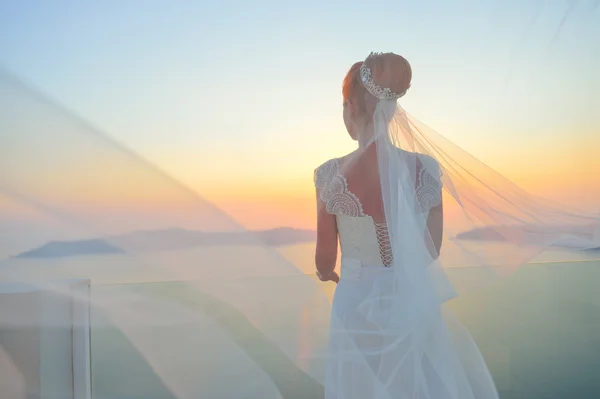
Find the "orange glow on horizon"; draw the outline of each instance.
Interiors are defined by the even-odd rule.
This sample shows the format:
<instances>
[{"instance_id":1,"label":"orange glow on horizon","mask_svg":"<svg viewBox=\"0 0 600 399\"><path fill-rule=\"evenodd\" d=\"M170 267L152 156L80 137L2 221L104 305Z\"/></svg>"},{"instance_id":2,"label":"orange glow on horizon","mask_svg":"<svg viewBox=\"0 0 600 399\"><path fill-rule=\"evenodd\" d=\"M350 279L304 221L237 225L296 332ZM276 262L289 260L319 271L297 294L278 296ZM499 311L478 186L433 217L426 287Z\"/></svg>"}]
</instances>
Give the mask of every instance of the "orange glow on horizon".
<instances>
[{"instance_id":1,"label":"orange glow on horizon","mask_svg":"<svg viewBox=\"0 0 600 399\"><path fill-rule=\"evenodd\" d=\"M263 229L285 226L312 229L316 227L316 208L312 174L314 167L327 158L319 156L302 157L297 154L295 161L275 163L279 168L272 169L273 162L261 158L262 173L258 173L255 165L241 163L235 167L223 169L213 166L214 173L209 173L209 164L184 164L186 173L177 173L191 190L187 190L177 182L124 157L109 158L102 156L88 158L79 169L59 165L47 170L40 167L21 171L14 183L15 187L41 203L58 205L79 215L87 213L124 215L128 212L143 214L167 213L173 222L185 219L187 215L195 215L200 226L203 218L214 217L214 226L229 226L228 216L250 229ZM576 142L567 135L532 138L525 146L507 146L510 140L500 141L492 146L478 146L482 152L476 155L498 172L529 192L573 206L599 211L600 185L600 134L591 131L577 136ZM24 211L5 204L0 204L1 211L9 215L21 214L29 218ZM222 215L213 205L227 214ZM332 156L339 155L332 150Z\"/></svg>"}]
</instances>

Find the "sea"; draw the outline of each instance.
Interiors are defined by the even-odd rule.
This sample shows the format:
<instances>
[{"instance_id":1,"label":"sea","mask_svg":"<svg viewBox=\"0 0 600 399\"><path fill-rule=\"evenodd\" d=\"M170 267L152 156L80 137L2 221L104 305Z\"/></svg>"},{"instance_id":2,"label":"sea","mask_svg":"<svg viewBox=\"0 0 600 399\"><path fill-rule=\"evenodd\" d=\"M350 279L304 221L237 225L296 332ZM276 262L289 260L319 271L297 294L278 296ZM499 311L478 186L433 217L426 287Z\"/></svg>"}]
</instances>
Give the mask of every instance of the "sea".
<instances>
[{"instance_id":1,"label":"sea","mask_svg":"<svg viewBox=\"0 0 600 399\"><path fill-rule=\"evenodd\" d=\"M283 314L294 293L292 286L279 285L278 279L264 279L262 297L242 312L218 300L219 294L209 296L201 289L190 289L190 284L174 279L167 281L151 266L142 264L136 273L148 266L147 282L124 277L122 281L111 281L108 277L121 267L123 260L116 255L91 258L79 257L72 260L74 264L89 265L89 270L103 270L92 281L92 296L110 301L126 291L157 299L161 306L180 301L187 303L190 314L163 313L175 316L161 324L160 314L130 314L119 319L119 314L107 315L92 307L91 353L93 397L103 399L248 398L273 399L323 398L322 381L306 370L319 371L318 363L302 365L303 356L295 356L296 365L276 341L281 337L264 335L257 329L255 321L270 323L271 329L296 338L300 342L307 342L307 353L326 341L326 331L311 331L310 323L322 324L327 301L331 301L336 285L313 282L319 287L321 298L308 306L302 316L303 330L292 324L288 325L274 316L270 319L260 319L260 304L269 301L269 308L278 308ZM446 305L467 329L481 350L502 399L600 399L600 253L594 251L578 252L558 251L546 253L485 289L469 292L449 301ZM278 248L281 256L296 266L307 280L313 281L313 243ZM244 307L244 290L256 283L248 279L237 279L222 265L214 264L207 258L196 267L210 268L212 277L231 282L235 290L222 294L232 297L238 294L237 303ZM203 314L204 320L196 319L195 314ZM138 317L139 323L125 323ZM27 261L21 261L21 267L27 268Z\"/></svg>"}]
</instances>

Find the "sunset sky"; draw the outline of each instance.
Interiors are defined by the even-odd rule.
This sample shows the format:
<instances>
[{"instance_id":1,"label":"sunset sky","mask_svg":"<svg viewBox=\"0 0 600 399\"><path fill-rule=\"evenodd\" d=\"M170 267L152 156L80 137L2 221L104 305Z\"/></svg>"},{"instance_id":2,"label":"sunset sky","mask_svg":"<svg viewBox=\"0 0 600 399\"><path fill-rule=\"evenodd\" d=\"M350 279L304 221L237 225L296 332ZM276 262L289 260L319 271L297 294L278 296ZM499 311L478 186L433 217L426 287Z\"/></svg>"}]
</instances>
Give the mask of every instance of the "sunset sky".
<instances>
[{"instance_id":1,"label":"sunset sky","mask_svg":"<svg viewBox=\"0 0 600 399\"><path fill-rule=\"evenodd\" d=\"M341 117L341 83L348 68L373 51L392 51L404 55L413 66L413 84L402 105L420 120L526 188L594 205L600 193L600 177L597 172L600 143L600 7L595 8L595 1L581 1L564 16L571 2L518 0L426 1L213 1L6 1L0 2L0 65L21 77L230 213L236 219L252 229L285 225L310 228L314 225L313 169L325 160L351 151L355 144L347 137Z\"/></svg>"}]
</instances>

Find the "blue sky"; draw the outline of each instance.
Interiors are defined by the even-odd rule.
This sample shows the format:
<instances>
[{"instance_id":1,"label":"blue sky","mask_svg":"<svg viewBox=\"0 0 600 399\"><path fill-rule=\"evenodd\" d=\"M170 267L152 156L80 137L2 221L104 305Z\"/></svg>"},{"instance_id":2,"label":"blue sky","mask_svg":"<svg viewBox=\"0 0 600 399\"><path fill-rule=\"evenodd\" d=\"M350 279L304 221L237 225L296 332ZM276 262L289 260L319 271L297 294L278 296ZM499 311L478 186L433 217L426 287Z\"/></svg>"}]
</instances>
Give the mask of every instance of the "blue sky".
<instances>
[{"instance_id":1,"label":"blue sky","mask_svg":"<svg viewBox=\"0 0 600 399\"><path fill-rule=\"evenodd\" d=\"M7 1L0 2L0 64L28 81L201 192L232 176L249 184L274 184L288 178L309 192L313 168L326 159L354 149L345 133L341 117L341 81L349 66L374 51L392 51L407 56L413 67L415 80L402 104L412 113L460 145L501 169L517 148L521 155L554 142L559 147L573 140L574 134L589 135L600 128L600 78L600 7L595 8L596 1L579 1L560 25L571 1L496 0L448 1L214 1Z\"/></svg>"}]
</instances>

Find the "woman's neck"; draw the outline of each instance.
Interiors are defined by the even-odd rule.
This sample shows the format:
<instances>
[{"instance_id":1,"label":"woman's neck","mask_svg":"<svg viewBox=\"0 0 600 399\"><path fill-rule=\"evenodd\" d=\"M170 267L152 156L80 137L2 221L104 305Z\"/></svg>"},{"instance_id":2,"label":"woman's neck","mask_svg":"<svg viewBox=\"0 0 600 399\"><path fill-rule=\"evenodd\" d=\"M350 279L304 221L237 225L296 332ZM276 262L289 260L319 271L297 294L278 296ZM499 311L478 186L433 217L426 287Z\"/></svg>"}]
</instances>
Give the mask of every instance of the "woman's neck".
<instances>
[{"instance_id":1,"label":"woman's neck","mask_svg":"<svg viewBox=\"0 0 600 399\"><path fill-rule=\"evenodd\" d=\"M361 134L358 135L358 140L357 140L359 147L359 149L363 149L370 145L372 142L373 135L374 133L374 129L372 123L370 123L362 129L361 130Z\"/></svg>"}]
</instances>

